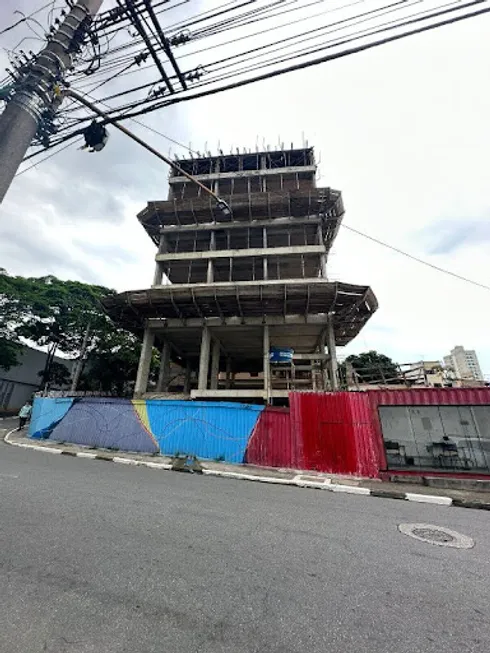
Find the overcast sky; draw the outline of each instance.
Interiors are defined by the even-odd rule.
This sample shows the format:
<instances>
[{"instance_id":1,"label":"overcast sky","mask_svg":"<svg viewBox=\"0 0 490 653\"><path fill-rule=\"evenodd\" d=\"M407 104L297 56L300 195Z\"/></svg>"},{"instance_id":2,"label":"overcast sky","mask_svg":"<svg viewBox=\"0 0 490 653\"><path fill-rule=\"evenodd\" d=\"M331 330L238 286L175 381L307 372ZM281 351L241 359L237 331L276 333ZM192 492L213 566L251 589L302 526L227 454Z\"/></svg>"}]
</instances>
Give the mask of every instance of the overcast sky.
<instances>
[{"instance_id":1,"label":"overcast sky","mask_svg":"<svg viewBox=\"0 0 490 653\"><path fill-rule=\"evenodd\" d=\"M488 177L490 145L488 71L490 59L490 18L482 17L317 67L221 95L193 101L145 117L143 121L196 150L254 147L265 142L273 148L281 141L301 146L306 138L315 147L319 168L319 184L342 190L346 211L344 223L437 265L490 286L490 197ZM71 148L17 178L0 209L0 265L13 274L36 276L46 274L106 285L121 290L149 287L152 279L154 248L135 216L147 201L166 198L168 169L113 129L109 144L101 154L91 154ZM458 344L477 351L484 373L490 374L490 340L488 336L490 292L425 267L342 228L329 261L330 279L371 285L379 300L379 311L344 354L376 348L399 362L440 359ZM10 24L15 7L43 6L42 0L1 0L0 25ZM165 152L187 154L162 138L138 126L135 130ZM27 32L21 28L0 38L1 46L11 47ZM218 0L193 4L193 9L219 6ZM7 65L4 55L0 54L2 69Z\"/></svg>"}]
</instances>

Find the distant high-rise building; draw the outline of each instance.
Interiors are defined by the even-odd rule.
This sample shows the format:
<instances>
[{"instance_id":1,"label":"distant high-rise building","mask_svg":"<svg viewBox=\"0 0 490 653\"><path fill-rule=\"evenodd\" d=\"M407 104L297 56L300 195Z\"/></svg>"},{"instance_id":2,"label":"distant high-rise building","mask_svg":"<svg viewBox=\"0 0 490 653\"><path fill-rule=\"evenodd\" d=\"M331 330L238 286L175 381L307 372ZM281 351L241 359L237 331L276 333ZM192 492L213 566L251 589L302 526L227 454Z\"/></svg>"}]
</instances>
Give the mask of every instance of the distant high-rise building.
<instances>
[{"instance_id":1,"label":"distant high-rise building","mask_svg":"<svg viewBox=\"0 0 490 653\"><path fill-rule=\"evenodd\" d=\"M448 368L452 368L457 379L472 379L480 381L483 381L484 379L475 350L467 350L462 346L456 346L451 350L450 354L444 357L444 365Z\"/></svg>"}]
</instances>

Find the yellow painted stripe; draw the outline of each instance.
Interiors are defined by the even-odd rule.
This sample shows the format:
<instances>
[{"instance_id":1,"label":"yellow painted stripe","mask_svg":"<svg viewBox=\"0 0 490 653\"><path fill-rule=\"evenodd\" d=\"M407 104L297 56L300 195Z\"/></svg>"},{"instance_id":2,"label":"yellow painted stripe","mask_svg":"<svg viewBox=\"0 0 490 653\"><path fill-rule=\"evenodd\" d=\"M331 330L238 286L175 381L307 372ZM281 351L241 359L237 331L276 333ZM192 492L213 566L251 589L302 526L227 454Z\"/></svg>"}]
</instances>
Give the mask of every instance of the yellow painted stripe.
<instances>
[{"instance_id":1,"label":"yellow painted stripe","mask_svg":"<svg viewBox=\"0 0 490 653\"><path fill-rule=\"evenodd\" d=\"M146 400L131 400L134 409L139 419L141 424L145 429L152 439L158 450L160 450L159 444L157 440L151 430L147 410L147 405Z\"/></svg>"},{"instance_id":2,"label":"yellow painted stripe","mask_svg":"<svg viewBox=\"0 0 490 653\"><path fill-rule=\"evenodd\" d=\"M146 429L147 431L151 433L151 430L147 411L147 407L146 400L140 400L132 400L133 407L139 418L142 424Z\"/></svg>"}]
</instances>

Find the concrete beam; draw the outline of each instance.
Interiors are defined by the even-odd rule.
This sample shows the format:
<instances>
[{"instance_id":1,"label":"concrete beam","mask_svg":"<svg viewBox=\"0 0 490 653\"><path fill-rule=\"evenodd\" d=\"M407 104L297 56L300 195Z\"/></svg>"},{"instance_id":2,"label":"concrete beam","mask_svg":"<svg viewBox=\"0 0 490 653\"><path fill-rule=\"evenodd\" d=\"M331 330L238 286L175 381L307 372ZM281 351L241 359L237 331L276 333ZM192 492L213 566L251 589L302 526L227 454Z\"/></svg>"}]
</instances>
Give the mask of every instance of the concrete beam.
<instances>
[{"instance_id":1,"label":"concrete beam","mask_svg":"<svg viewBox=\"0 0 490 653\"><path fill-rule=\"evenodd\" d=\"M312 360L329 361L329 354L324 353L315 353L293 353L293 360Z\"/></svg>"},{"instance_id":2,"label":"concrete beam","mask_svg":"<svg viewBox=\"0 0 490 653\"><path fill-rule=\"evenodd\" d=\"M175 225L160 227L167 234L187 232L212 231L227 229L246 229L250 227L287 227L292 225L315 224L322 224L323 218L317 215L312 216L298 217L285 217L261 219L249 221L233 221L224 223L212 222L196 224Z\"/></svg>"},{"instance_id":3,"label":"concrete beam","mask_svg":"<svg viewBox=\"0 0 490 653\"><path fill-rule=\"evenodd\" d=\"M325 247L318 245L303 245L299 246L283 247L252 248L225 250L194 251L173 253L167 253L157 254L155 258L156 262L163 262L183 260L195 261L205 259L259 257L264 256L285 256L307 254L305 255L325 254Z\"/></svg>"},{"instance_id":4,"label":"concrete beam","mask_svg":"<svg viewBox=\"0 0 490 653\"><path fill-rule=\"evenodd\" d=\"M262 389L258 390L254 389L230 389L226 390L207 390L203 391L197 390L191 390L191 399L197 399L201 398L222 400L238 398L260 398L267 400L266 392ZM289 394L289 390L275 390L270 393L270 398L287 398Z\"/></svg>"},{"instance_id":5,"label":"concrete beam","mask_svg":"<svg viewBox=\"0 0 490 653\"><path fill-rule=\"evenodd\" d=\"M346 295L350 296L358 290L366 291L366 286L357 286L350 284L336 284L332 283L328 284L324 279L318 278L302 278L297 278L247 281L235 281L217 282L213 284L217 291L228 289L234 289L238 288L242 291L246 292L247 288L253 290L260 287L269 288L273 288L276 286L287 286L289 288L298 290L301 287L312 287L317 286L325 288L328 285L336 287L338 296ZM209 287L203 282L193 283L172 284L162 285L161 289L173 294L173 291L192 290L195 292L202 290L209 291ZM146 292L143 290L139 291L133 291L133 293Z\"/></svg>"},{"instance_id":6,"label":"concrete beam","mask_svg":"<svg viewBox=\"0 0 490 653\"><path fill-rule=\"evenodd\" d=\"M233 326L239 327L246 326L260 326L264 325L275 326L302 326L306 324L311 325L326 325L328 320L325 314L319 315L293 315L279 316L241 317L237 316L220 318L221 317L179 319L181 318L149 318L148 323L152 329L163 331L167 329L193 328L200 328L207 324L208 327ZM317 359L317 353L310 356Z\"/></svg>"},{"instance_id":7,"label":"concrete beam","mask_svg":"<svg viewBox=\"0 0 490 653\"><path fill-rule=\"evenodd\" d=\"M288 174L307 173L315 174L317 169L315 165L308 166L293 166L276 169L266 169L242 171L230 172L217 172L193 176L204 184L207 181L216 181L228 179L234 179L269 176L277 176L279 172L284 175ZM169 185L171 188L175 185L183 183L189 183L189 180L183 176L169 177Z\"/></svg>"}]
</instances>

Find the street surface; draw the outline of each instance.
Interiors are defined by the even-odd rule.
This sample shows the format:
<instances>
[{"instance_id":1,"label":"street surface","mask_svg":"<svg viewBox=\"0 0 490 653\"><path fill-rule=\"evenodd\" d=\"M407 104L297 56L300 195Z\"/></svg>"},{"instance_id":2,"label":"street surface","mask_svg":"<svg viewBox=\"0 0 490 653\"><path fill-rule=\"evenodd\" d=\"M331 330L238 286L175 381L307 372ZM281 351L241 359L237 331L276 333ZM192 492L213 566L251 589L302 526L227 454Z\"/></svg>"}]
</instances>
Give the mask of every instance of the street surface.
<instances>
[{"instance_id":1,"label":"street surface","mask_svg":"<svg viewBox=\"0 0 490 653\"><path fill-rule=\"evenodd\" d=\"M448 653L485 652L490 650L490 512L381 499L151 470L14 448L1 442L0 451L0 653L163 653L254 653L344 653L355 650L370 653ZM476 539L475 549L451 549L416 541L396 531L399 522L424 522L447 527ZM0 430L10 428L10 421L2 421Z\"/></svg>"}]
</instances>

